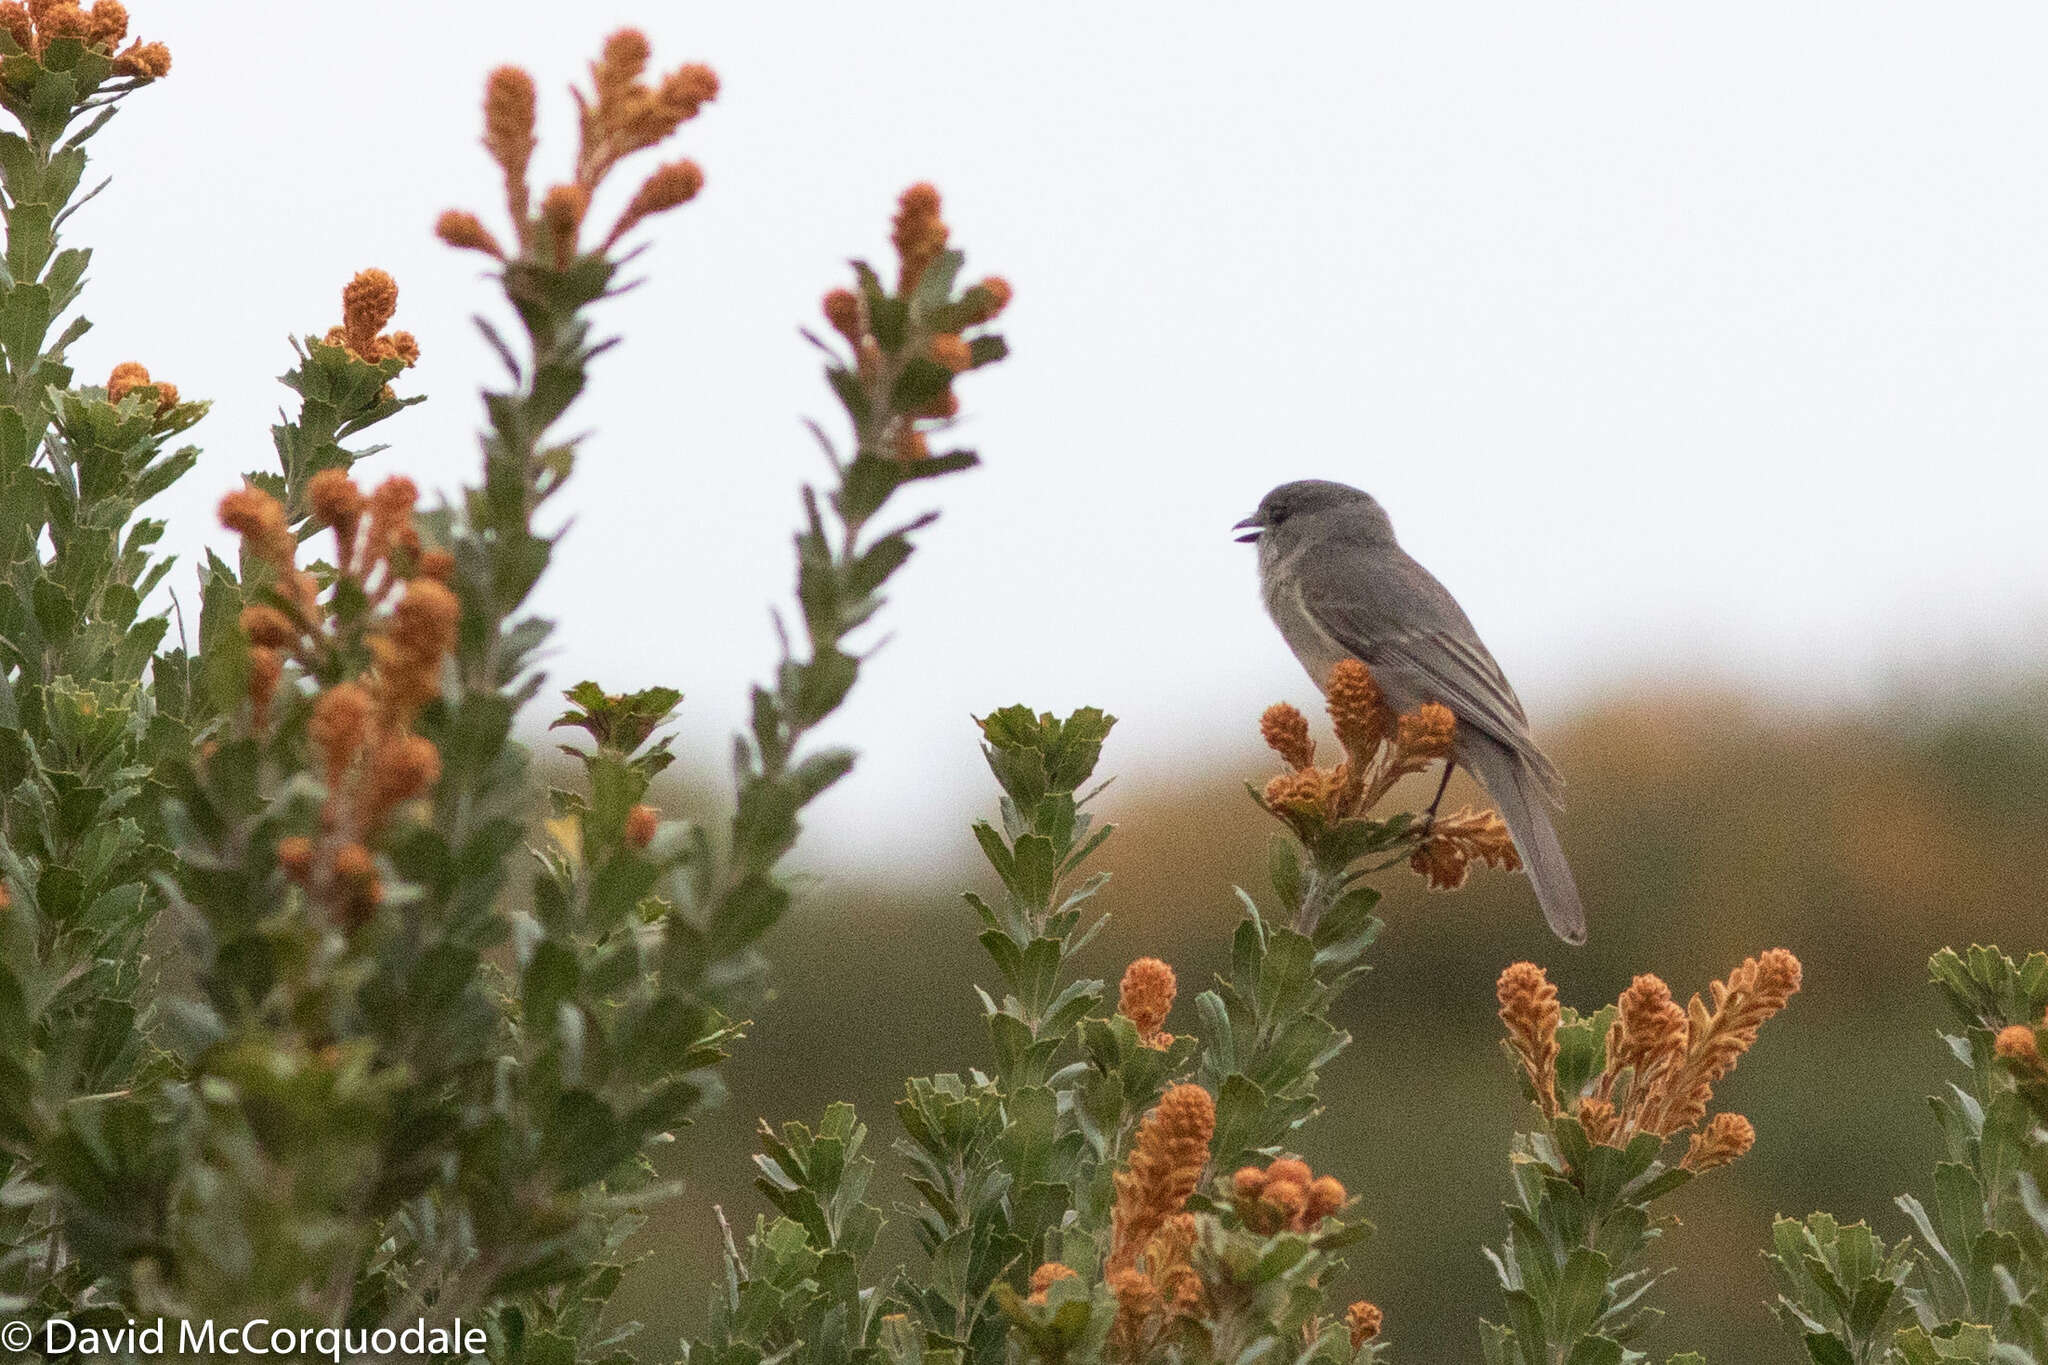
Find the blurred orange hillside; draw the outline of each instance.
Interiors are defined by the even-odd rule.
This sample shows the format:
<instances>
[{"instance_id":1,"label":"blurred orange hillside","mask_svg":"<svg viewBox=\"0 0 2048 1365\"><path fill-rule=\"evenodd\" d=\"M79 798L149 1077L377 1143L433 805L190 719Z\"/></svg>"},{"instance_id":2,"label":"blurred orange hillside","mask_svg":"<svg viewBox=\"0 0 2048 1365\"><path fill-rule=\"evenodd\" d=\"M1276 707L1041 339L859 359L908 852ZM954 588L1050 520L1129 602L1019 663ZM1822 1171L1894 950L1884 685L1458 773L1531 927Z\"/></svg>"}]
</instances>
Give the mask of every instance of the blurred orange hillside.
<instances>
[{"instance_id":1,"label":"blurred orange hillside","mask_svg":"<svg viewBox=\"0 0 2048 1365\"><path fill-rule=\"evenodd\" d=\"M1747 1159L1678 1198L1682 1223L1665 1245L1680 1270L1661 1291L1672 1315L1643 1346L1655 1357L1696 1347L1717 1363L1799 1359L1764 1307L1769 1288L1759 1257L1772 1215L1825 1208L1903 1236L1893 1195L1928 1188L1936 1143L1922 1096L1948 1079L1924 960L1940 945L1995 941L2015 952L2048 944L2048 681L2002 693L1838 714L1791 715L1742 696L1639 696L1592 708L1546 738L1572 783L1561 829L1590 908L1591 945L1572 951L1549 937L1522 877L1479 871L1461 893L1427 895L1405 870L1384 874L1386 932L1339 1016L1356 1043L1324 1076L1327 1111L1303 1136L1304 1155L1343 1176L1379 1232L1350 1254L1352 1289L1381 1303L1403 1362L1475 1359L1477 1315L1499 1315L1499 1296L1478 1248L1501 1237L1506 1142L1518 1115L1517 1092L1499 1052L1492 983L1505 963L1525 957L1546 965L1568 1004L1596 1008L1643 971L1656 971L1683 997L1766 946L1788 946L1805 962L1805 988L1719 1095L1754 1121L1761 1137ZM826 878L771 942L774 982L730 1068L731 1100L680 1142L671 1172L689 1184L637 1244L650 1258L630 1273L617 1308L668 1341L701 1319L720 1203L741 1230L766 1206L749 1188L755 1122L814 1117L832 1099L856 1101L884 1165L868 1197L886 1207L900 1196L887 1148L903 1076L982 1065L987 1046L969 982L988 978L959 889L987 887L985 871L964 861L947 876L887 890ZM1232 884L1263 895L1266 842L1276 828L1242 791L1276 770L1247 717L1243 750L1160 791L1112 787L1102 806L1121 828L1096 860L1115 875L1102 899L1114 920L1089 950L1092 972L1112 981L1134 955L1163 955L1179 969L1183 995L1168 1028L1193 1031L1193 997L1221 963L1238 913ZM877 1258L883 1268L916 1254L902 1220L893 1218ZM961 826L995 809L993 784L959 812ZM1118 769L1113 735L1100 772Z\"/></svg>"}]
</instances>

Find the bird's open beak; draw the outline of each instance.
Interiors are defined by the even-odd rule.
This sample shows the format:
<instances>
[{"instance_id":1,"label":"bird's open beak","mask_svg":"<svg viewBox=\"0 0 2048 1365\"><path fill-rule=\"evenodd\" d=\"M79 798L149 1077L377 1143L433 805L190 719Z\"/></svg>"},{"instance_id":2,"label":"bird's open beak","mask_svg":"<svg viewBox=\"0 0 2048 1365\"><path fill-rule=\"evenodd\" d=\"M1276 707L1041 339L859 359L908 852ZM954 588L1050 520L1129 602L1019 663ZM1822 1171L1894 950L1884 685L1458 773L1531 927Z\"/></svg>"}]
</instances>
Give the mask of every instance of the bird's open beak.
<instances>
[{"instance_id":1,"label":"bird's open beak","mask_svg":"<svg viewBox=\"0 0 2048 1365\"><path fill-rule=\"evenodd\" d=\"M1233 530L1247 531L1250 533L1234 537L1238 543L1250 543L1258 541L1264 528L1264 524L1256 514L1235 524Z\"/></svg>"}]
</instances>

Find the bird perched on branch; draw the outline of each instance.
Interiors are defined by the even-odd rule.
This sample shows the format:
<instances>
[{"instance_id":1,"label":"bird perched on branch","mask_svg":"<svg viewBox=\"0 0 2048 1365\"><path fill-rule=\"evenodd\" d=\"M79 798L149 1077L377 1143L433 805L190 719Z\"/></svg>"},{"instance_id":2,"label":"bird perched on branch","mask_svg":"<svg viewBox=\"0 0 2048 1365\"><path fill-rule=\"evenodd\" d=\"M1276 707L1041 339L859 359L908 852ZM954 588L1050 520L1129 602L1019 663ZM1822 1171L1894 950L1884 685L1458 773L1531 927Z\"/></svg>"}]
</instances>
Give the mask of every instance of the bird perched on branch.
<instances>
[{"instance_id":1,"label":"bird perched on branch","mask_svg":"<svg viewBox=\"0 0 2048 1365\"><path fill-rule=\"evenodd\" d=\"M1395 709L1404 713L1431 701L1449 707L1457 722L1454 746L1428 817L1433 818L1453 769L1461 763L1485 788L1508 827L1551 929L1567 943L1585 942L1584 908L1549 814L1561 805L1562 776L1533 741L1523 708L1500 668L1449 591L1398 545L1387 514L1371 495L1338 482L1311 480L1286 483L1267 493L1253 515L1236 524L1240 541L1257 542L1263 601L1284 639L1320 689L1337 663L1352 657L1365 663Z\"/></svg>"}]
</instances>

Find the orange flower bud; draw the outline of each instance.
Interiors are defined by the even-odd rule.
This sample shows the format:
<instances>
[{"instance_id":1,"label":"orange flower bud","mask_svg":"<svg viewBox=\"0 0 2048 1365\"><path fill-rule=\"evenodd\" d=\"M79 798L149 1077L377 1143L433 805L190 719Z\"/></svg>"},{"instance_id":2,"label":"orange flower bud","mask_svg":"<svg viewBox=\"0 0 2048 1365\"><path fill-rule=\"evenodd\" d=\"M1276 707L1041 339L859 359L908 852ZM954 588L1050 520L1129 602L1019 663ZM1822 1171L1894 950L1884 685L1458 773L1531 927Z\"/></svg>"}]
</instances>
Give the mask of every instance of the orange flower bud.
<instances>
[{"instance_id":1,"label":"orange flower bud","mask_svg":"<svg viewBox=\"0 0 2048 1365\"><path fill-rule=\"evenodd\" d=\"M88 38L93 32L93 22L76 3L56 3L43 8L36 22L40 35L45 41L56 38Z\"/></svg>"},{"instance_id":2,"label":"orange flower bud","mask_svg":"<svg viewBox=\"0 0 2048 1365\"><path fill-rule=\"evenodd\" d=\"M1133 1268L1112 1269L1105 1281L1119 1304L1114 1329L1124 1340L1133 1337L1143 1330L1146 1323L1162 1307L1162 1296L1158 1287L1148 1275Z\"/></svg>"},{"instance_id":3,"label":"orange flower bud","mask_svg":"<svg viewBox=\"0 0 2048 1365\"><path fill-rule=\"evenodd\" d=\"M1377 1337L1382 1330L1384 1320L1382 1312L1375 1304L1361 1300L1351 1304L1346 1311L1345 1322L1351 1346L1355 1350Z\"/></svg>"},{"instance_id":4,"label":"orange flower bud","mask_svg":"<svg viewBox=\"0 0 2048 1365\"><path fill-rule=\"evenodd\" d=\"M826 294L822 302L822 311L827 320L834 329L857 346L861 334L859 301L852 291L837 287Z\"/></svg>"},{"instance_id":5,"label":"orange flower bud","mask_svg":"<svg viewBox=\"0 0 2048 1365\"><path fill-rule=\"evenodd\" d=\"M248 687L255 720L259 726L265 723L270 705L282 676L283 660L275 649L258 646L250 649Z\"/></svg>"},{"instance_id":6,"label":"orange flower bud","mask_svg":"<svg viewBox=\"0 0 2048 1365\"><path fill-rule=\"evenodd\" d=\"M1260 1194L1260 1202L1277 1213L1282 1224L1292 1225L1299 1219L1307 1205L1307 1191L1303 1185L1291 1179L1270 1179Z\"/></svg>"},{"instance_id":7,"label":"orange flower bud","mask_svg":"<svg viewBox=\"0 0 2048 1365\"><path fill-rule=\"evenodd\" d=\"M366 882L374 876L374 865L369 851L359 843L348 843L338 850L333 858L333 870L336 880L345 884L359 885Z\"/></svg>"},{"instance_id":8,"label":"orange flower bud","mask_svg":"<svg viewBox=\"0 0 2048 1365\"><path fill-rule=\"evenodd\" d=\"M160 79L168 75L171 69L171 53L165 45L159 42L144 44L137 40L116 57L113 63L114 74L137 77L148 80Z\"/></svg>"},{"instance_id":9,"label":"orange flower bud","mask_svg":"<svg viewBox=\"0 0 2048 1365\"><path fill-rule=\"evenodd\" d=\"M1455 715L1446 707L1437 703L1426 703L1399 719L1396 742L1407 754L1416 758L1441 758L1449 755L1455 735Z\"/></svg>"},{"instance_id":10,"label":"orange flower bud","mask_svg":"<svg viewBox=\"0 0 2048 1365\"><path fill-rule=\"evenodd\" d=\"M356 683L341 683L327 690L316 700L309 726L309 736L324 758L326 780L330 788L336 786L364 744L374 708L369 693Z\"/></svg>"},{"instance_id":11,"label":"orange flower bud","mask_svg":"<svg viewBox=\"0 0 2048 1365\"><path fill-rule=\"evenodd\" d=\"M345 545L352 543L365 500L360 488L344 469L330 468L315 473L307 483L307 496L314 517L322 524L334 528Z\"/></svg>"},{"instance_id":12,"label":"orange flower bud","mask_svg":"<svg viewBox=\"0 0 2048 1365\"><path fill-rule=\"evenodd\" d=\"M687 202L700 193L705 182L705 176L700 166L692 160L685 159L660 166L649 176L636 194L633 205L642 215L666 211Z\"/></svg>"},{"instance_id":13,"label":"orange flower bud","mask_svg":"<svg viewBox=\"0 0 2048 1365\"><path fill-rule=\"evenodd\" d=\"M912 415L920 417L943 419L949 419L957 415L961 404L957 396L949 387Z\"/></svg>"},{"instance_id":14,"label":"orange flower bud","mask_svg":"<svg viewBox=\"0 0 2048 1365\"><path fill-rule=\"evenodd\" d=\"M107 401L118 404L134 388L151 384L151 378L146 367L137 362L127 361L118 364L114 367L106 384Z\"/></svg>"},{"instance_id":15,"label":"orange flower bud","mask_svg":"<svg viewBox=\"0 0 2048 1365\"><path fill-rule=\"evenodd\" d=\"M1690 1141L1687 1154L1681 1163L1683 1168L1701 1173L1727 1165L1748 1152L1755 1142L1756 1133L1749 1120L1738 1114L1723 1113L1714 1115L1703 1131L1694 1135Z\"/></svg>"},{"instance_id":16,"label":"orange flower bud","mask_svg":"<svg viewBox=\"0 0 2048 1365\"><path fill-rule=\"evenodd\" d=\"M645 849L651 841L657 829L660 814L654 807L638 803L629 811L624 832L626 843L637 849Z\"/></svg>"},{"instance_id":17,"label":"orange flower bud","mask_svg":"<svg viewBox=\"0 0 2048 1365\"><path fill-rule=\"evenodd\" d=\"M411 480L402 476L391 476L382 481L369 496L369 528L365 538L359 572L366 576L377 563L389 561L394 548L402 549L414 538L411 517L419 492Z\"/></svg>"},{"instance_id":18,"label":"orange flower bud","mask_svg":"<svg viewBox=\"0 0 2048 1365\"><path fill-rule=\"evenodd\" d=\"M893 457L899 461L912 462L928 458L930 451L924 434L906 426L897 435L894 440Z\"/></svg>"},{"instance_id":19,"label":"orange flower bud","mask_svg":"<svg viewBox=\"0 0 2048 1365\"><path fill-rule=\"evenodd\" d=\"M505 258L504 250L498 241L475 214L458 210L449 210L442 213L436 221L435 234L445 243L455 248L478 251L501 260Z\"/></svg>"},{"instance_id":20,"label":"orange flower bud","mask_svg":"<svg viewBox=\"0 0 2048 1365\"><path fill-rule=\"evenodd\" d=\"M1168 1218L1180 1212L1197 1186L1207 1163L1215 1122L1215 1105L1206 1090L1191 1083L1171 1086L1141 1122L1125 1169L1115 1175L1116 1198L1112 1216L1112 1251L1106 1266L1111 1270L1131 1267Z\"/></svg>"},{"instance_id":21,"label":"orange flower bud","mask_svg":"<svg viewBox=\"0 0 2048 1365\"><path fill-rule=\"evenodd\" d=\"M969 289L963 299L967 309L969 325L985 323L999 315L1011 300L1014 291L1003 277L990 276Z\"/></svg>"},{"instance_id":22,"label":"orange flower bud","mask_svg":"<svg viewBox=\"0 0 2048 1365\"><path fill-rule=\"evenodd\" d=\"M333 876L340 903L336 908L336 917L341 927L351 931L361 926L381 899L381 889L369 851L359 843L349 843L335 853L332 865Z\"/></svg>"},{"instance_id":23,"label":"orange flower bud","mask_svg":"<svg viewBox=\"0 0 2048 1365\"><path fill-rule=\"evenodd\" d=\"M1269 707L1262 715L1260 726L1262 739L1292 768L1298 770L1310 767L1313 762L1315 746L1309 734L1307 719L1292 705L1282 702Z\"/></svg>"},{"instance_id":24,"label":"orange flower bud","mask_svg":"<svg viewBox=\"0 0 2048 1365\"><path fill-rule=\"evenodd\" d=\"M1542 968L1530 962L1516 962L1504 970L1497 981L1499 1016L1508 1031L1509 1043L1522 1064L1534 1090L1538 1106L1547 1117L1555 1117L1559 1110L1555 1086L1555 1066L1559 1048L1555 1037L1562 1017L1557 991Z\"/></svg>"},{"instance_id":25,"label":"orange flower bud","mask_svg":"<svg viewBox=\"0 0 2048 1365\"><path fill-rule=\"evenodd\" d=\"M1598 1145L1619 1145L1614 1141L1620 1125L1620 1115L1612 1103L1597 1096L1588 1096L1580 1101L1577 1117L1589 1140Z\"/></svg>"},{"instance_id":26,"label":"orange flower bud","mask_svg":"<svg viewBox=\"0 0 2048 1365\"><path fill-rule=\"evenodd\" d=\"M1363 764L1373 756L1381 741L1394 726L1395 719L1377 683L1364 663L1355 659L1345 659L1334 666L1325 683L1327 707L1340 741L1355 764Z\"/></svg>"},{"instance_id":27,"label":"orange flower bud","mask_svg":"<svg viewBox=\"0 0 2048 1365\"><path fill-rule=\"evenodd\" d=\"M2024 1024L2016 1024L2005 1027L1997 1034L1994 1045L1996 1054L2018 1069L2031 1072L2043 1070L2043 1061L2035 1028Z\"/></svg>"},{"instance_id":28,"label":"orange flower bud","mask_svg":"<svg viewBox=\"0 0 2048 1365\"><path fill-rule=\"evenodd\" d=\"M891 240L898 254L900 266L899 290L906 292L915 287L924 270L946 245L948 230L940 216L941 200L938 191L928 183L917 183L902 193L892 227Z\"/></svg>"},{"instance_id":29,"label":"orange flower bud","mask_svg":"<svg viewBox=\"0 0 2048 1365\"><path fill-rule=\"evenodd\" d=\"M1308 1188L1306 1221L1312 1224L1342 1208L1348 1201L1349 1196L1343 1185L1335 1177L1323 1176L1313 1180Z\"/></svg>"},{"instance_id":30,"label":"orange flower bud","mask_svg":"<svg viewBox=\"0 0 2048 1365\"><path fill-rule=\"evenodd\" d=\"M1423 878L1430 889L1445 891L1458 890L1468 881L1470 860L1463 849L1451 841L1432 838L1416 846L1409 858L1411 870Z\"/></svg>"},{"instance_id":31,"label":"orange flower bud","mask_svg":"<svg viewBox=\"0 0 2048 1365\"><path fill-rule=\"evenodd\" d=\"M97 0L90 8L91 29L90 40L95 47L110 48L126 36L129 22L128 12L120 0Z\"/></svg>"},{"instance_id":32,"label":"orange flower bud","mask_svg":"<svg viewBox=\"0 0 2048 1365\"><path fill-rule=\"evenodd\" d=\"M657 168L641 186L607 237L606 247L615 242L647 216L668 211L693 199L702 190L705 175L694 161L684 159Z\"/></svg>"},{"instance_id":33,"label":"orange flower bud","mask_svg":"<svg viewBox=\"0 0 2048 1365\"><path fill-rule=\"evenodd\" d=\"M460 613L459 600L449 588L432 578L422 577L410 581L403 597L394 609L393 637L408 651L424 659L430 658L437 662L452 645Z\"/></svg>"},{"instance_id":34,"label":"orange flower bud","mask_svg":"<svg viewBox=\"0 0 2048 1365\"><path fill-rule=\"evenodd\" d=\"M439 779L442 769L440 754L431 742L417 734L396 734L378 745L367 766L367 823L374 828L398 805L423 793Z\"/></svg>"},{"instance_id":35,"label":"orange flower bud","mask_svg":"<svg viewBox=\"0 0 2048 1365\"><path fill-rule=\"evenodd\" d=\"M270 606L258 604L244 608L239 617L239 623L245 636L255 645L275 649L285 648L296 642L300 633L285 614Z\"/></svg>"},{"instance_id":36,"label":"orange flower bud","mask_svg":"<svg viewBox=\"0 0 2048 1365\"><path fill-rule=\"evenodd\" d=\"M372 358L377 336L395 314L398 297L398 288L392 276L384 270L371 268L357 273L342 291L344 343L358 356L367 359Z\"/></svg>"},{"instance_id":37,"label":"orange flower bud","mask_svg":"<svg viewBox=\"0 0 2048 1365\"><path fill-rule=\"evenodd\" d=\"M111 373L106 386L108 402L118 404L127 394L140 387L153 387L156 391L156 411L159 416L168 412L177 405L179 397L177 387L165 381L153 379L145 366L133 361L116 365Z\"/></svg>"},{"instance_id":38,"label":"orange flower bud","mask_svg":"<svg viewBox=\"0 0 2048 1365\"><path fill-rule=\"evenodd\" d=\"M410 479L402 475L391 475L380 482L369 497L373 511L390 516L402 511L410 511L416 504L418 497L417 485Z\"/></svg>"},{"instance_id":39,"label":"orange flower bud","mask_svg":"<svg viewBox=\"0 0 2048 1365\"><path fill-rule=\"evenodd\" d=\"M1133 1023L1141 1039L1148 1039L1157 1034L1168 1016L1177 992L1177 980L1171 967L1157 957L1141 957L1130 964L1121 980L1118 1012Z\"/></svg>"},{"instance_id":40,"label":"orange flower bud","mask_svg":"<svg viewBox=\"0 0 2048 1365\"><path fill-rule=\"evenodd\" d=\"M1035 1269L1030 1279L1029 1303L1043 1304L1052 1285L1061 1280L1078 1278L1077 1272L1061 1262L1045 1262Z\"/></svg>"},{"instance_id":41,"label":"orange flower bud","mask_svg":"<svg viewBox=\"0 0 2048 1365\"><path fill-rule=\"evenodd\" d=\"M696 117L702 104L714 101L720 90L719 78L711 67L696 62L680 67L662 80L657 92L657 103L678 122Z\"/></svg>"},{"instance_id":42,"label":"orange flower bud","mask_svg":"<svg viewBox=\"0 0 2048 1365\"><path fill-rule=\"evenodd\" d=\"M277 860L286 877L297 884L304 885L310 880L313 865L314 849L311 840L303 836L291 835L279 840L276 851Z\"/></svg>"},{"instance_id":43,"label":"orange flower bud","mask_svg":"<svg viewBox=\"0 0 2048 1365\"><path fill-rule=\"evenodd\" d=\"M554 251L554 265L557 270L566 270L575 256L579 229L588 207L589 192L580 185L565 184L553 187L544 195L540 208L540 218L550 232Z\"/></svg>"},{"instance_id":44,"label":"orange flower bud","mask_svg":"<svg viewBox=\"0 0 2048 1365\"><path fill-rule=\"evenodd\" d=\"M515 173L522 179L535 144L534 135L537 103L535 83L530 75L518 67L504 66L493 70L487 79L484 106L486 148L509 177Z\"/></svg>"},{"instance_id":45,"label":"orange flower bud","mask_svg":"<svg viewBox=\"0 0 2048 1365\"><path fill-rule=\"evenodd\" d=\"M628 28L614 32L604 42L598 62L593 64L593 77L601 98L615 98L629 89L644 71L651 53L651 46L643 33L635 29Z\"/></svg>"},{"instance_id":46,"label":"orange flower bud","mask_svg":"<svg viewBox=\"0 0 2048 1365\"><path fill-rule=\"evenodd\" d=\"M0 31L5 31L22 52L33 55L39 50L33 28L33 22L27 7L18 0L5 0L0 5Z\"/></svg>"}]
</instances>

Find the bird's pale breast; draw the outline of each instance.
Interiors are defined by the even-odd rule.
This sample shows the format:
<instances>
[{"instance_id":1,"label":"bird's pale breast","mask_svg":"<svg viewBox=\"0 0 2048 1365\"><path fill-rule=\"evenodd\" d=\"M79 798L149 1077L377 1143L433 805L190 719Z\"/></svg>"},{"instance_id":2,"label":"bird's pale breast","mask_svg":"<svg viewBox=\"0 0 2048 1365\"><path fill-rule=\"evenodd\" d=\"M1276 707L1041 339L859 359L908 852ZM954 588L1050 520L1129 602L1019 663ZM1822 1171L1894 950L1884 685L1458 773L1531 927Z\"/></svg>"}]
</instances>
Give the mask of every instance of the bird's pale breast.
<instances>
[{"instance_id":1,"label":"bird's pale breast","mask_svg":"<svg viewBox=\"0 0 2048 1365\"><path fill-rule=\"evenodd\" d=\"M1325 686L1331 668L1354 654L1320 628L1303 603L1299 575L1294 570L1294 562L1302 552L1298 549L1285 557L1264 542L1260 546L1262 594L1268 613L1290 648L1320 690Z\"/></svg>"}]
</instances>

